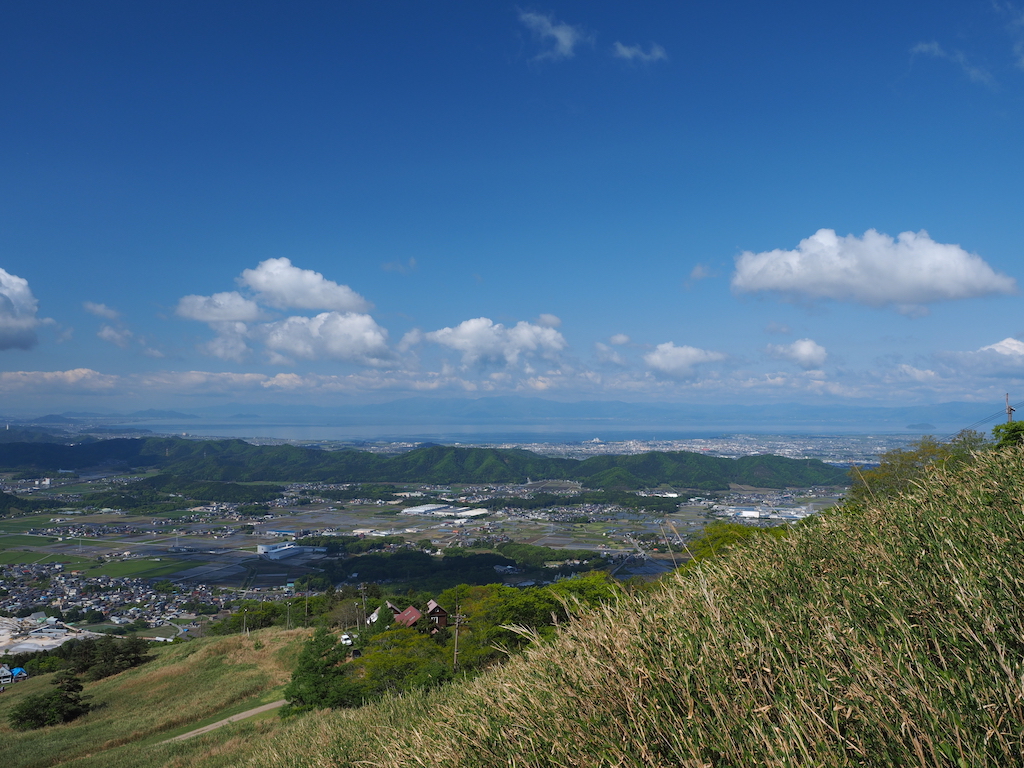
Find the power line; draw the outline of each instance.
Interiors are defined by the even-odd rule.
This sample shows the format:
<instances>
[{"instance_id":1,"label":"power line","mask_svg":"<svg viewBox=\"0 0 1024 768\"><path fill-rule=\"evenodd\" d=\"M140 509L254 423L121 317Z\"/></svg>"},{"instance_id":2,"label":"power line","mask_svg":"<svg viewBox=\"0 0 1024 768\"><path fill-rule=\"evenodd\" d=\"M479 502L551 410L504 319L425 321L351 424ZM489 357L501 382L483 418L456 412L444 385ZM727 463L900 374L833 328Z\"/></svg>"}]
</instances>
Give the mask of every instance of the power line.
<instances>
[{"instance_id":1,"label":"power line","mask_svg":"<svg viewBox=\"0 0 1024 768\"><path fill-rule=\"evenodd\" d=\"M961 431L974 430L979 427L1006 416L1008 411L1012 412L1024 406L1024 401L1010 405L1008 404L1006 408L977 421L965 427ZM947 441L955 436L960 432L948 435L943 439Z\"/></svg>"}]
</instances>

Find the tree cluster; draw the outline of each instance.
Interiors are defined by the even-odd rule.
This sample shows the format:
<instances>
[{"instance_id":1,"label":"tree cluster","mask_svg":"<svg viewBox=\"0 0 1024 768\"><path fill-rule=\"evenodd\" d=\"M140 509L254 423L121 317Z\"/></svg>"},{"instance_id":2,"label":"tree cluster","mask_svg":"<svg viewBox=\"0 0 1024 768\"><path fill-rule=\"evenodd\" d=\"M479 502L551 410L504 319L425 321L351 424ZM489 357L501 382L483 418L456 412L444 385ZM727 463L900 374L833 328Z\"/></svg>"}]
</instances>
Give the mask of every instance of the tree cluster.
<instances>
[{"instance_id":1,"label":"tree cluster","mask_svg":"<svg viewBox=\"0 0 1024 768\"><path fill-rule=\"evenodd\" d=\"M12 707L8 715L8 722L15 730L29 730L69 722L87 713L91 709L82 693L83 687L79 679L69 672L59 672L52 680L53 690L39 694L30 695Z\"/></svg>"},{"instance_id":2,"label":"tree cluster","mask_svg":"<svg viewBox=\"0 0 1024 768\"><path fill-rule=\"evenodd\" d=\"M98 680L145 663L154 657L147 655L150 642L138 637L117 640L111 636L95 639L73 639L53 649L25 654L16 654L10 657L10 664L22 666L33 675L65 670L77 675L83 675L89 680Z\"/></svg>"},{"instance_id":3,"label":"tree cluster","mask_svg":"<svg viewBox=\"0 0 1024 768\"><path fill-rule=\"evenodd\" d=\"M438 603L450 609L449 626L438 629L425 617L410 627L392 624L392 612L383 602L377 611L378 621L354 634L355 646L347 644L322 625L304 647L285 695L294 710L358 706L383 695L439 685L453 678L456 672L471 673L502 660L534 639L553 634L555 625L569 620L571 614L613 599L619 588L605 573L597 572L558 582L550 587L518 589L498 584L479 586L461 585L440 593ZM424 595L417 595L422 612L426 614ZM456 610L461 617L457 630L454 618ZM456 660L456 630L459 634ZM405 605L398 596L396 604Z\"/></svg>"}]
</instances>

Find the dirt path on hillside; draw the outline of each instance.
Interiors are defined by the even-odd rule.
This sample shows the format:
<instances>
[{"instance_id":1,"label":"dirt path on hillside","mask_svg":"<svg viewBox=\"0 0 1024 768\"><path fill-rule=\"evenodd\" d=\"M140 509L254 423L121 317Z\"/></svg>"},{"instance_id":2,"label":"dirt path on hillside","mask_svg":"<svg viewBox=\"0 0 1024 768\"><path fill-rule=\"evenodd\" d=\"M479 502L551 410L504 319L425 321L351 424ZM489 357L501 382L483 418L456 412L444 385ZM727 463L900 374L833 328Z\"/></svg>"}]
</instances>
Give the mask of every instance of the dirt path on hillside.
<instances>
[{"instance_id":1,"label":"dirt path on hillside","mask_svg":"<svg viewBox=\"0 0 1024 768\"><path fill-rule=\"evenodd\" d=\"M288 702L285 700L280 700L239 713L214 723L168 739L160 743L166 743L174 741L183 740L203 734L228 724L242 720L264 712L284 706Z\"/></svg>"}]
</instances>

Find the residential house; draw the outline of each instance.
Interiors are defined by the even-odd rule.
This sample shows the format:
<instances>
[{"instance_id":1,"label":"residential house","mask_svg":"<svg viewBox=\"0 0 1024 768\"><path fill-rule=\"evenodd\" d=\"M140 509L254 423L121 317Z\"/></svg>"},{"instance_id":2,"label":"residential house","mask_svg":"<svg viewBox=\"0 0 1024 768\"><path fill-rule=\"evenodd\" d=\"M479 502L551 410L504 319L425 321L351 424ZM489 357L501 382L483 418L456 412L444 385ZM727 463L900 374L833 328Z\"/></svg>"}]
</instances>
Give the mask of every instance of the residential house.
<instances>
[{"instance_id":1,"label":"residential house","mask_svg":"<svg viewBox=\"0 0 1024 768\"><path fill-rule=\"evenodd\" d=\"M438 629L448 627L448 612L439 605L435 600L431 599L427 604L427 616L432 626Z\"/></svg>"},{"instance_id":2,"label":"residential house","mask_svg":"<svg viewBox=\"0 0 1024 768\"><path fill-rule=\"evenodd\" d=\"M422 618L423 613L411 605L403 611L394 617L394 623L401 626L410 627Z\"/></svg>"}]
</instances>

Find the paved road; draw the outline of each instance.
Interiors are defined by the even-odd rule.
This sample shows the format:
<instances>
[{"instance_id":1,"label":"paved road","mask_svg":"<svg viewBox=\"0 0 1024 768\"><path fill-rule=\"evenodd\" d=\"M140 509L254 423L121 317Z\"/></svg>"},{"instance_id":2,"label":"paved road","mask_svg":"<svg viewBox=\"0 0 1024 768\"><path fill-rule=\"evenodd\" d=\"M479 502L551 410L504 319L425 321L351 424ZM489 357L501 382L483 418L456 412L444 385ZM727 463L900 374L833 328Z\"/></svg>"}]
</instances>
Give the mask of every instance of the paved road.
<instances>
[{"instance_id":1,"label":"paved road","mask_svg":"<svg viewBox=\"0 0 1024 768\"><path fill-rule=\"evenodd\" d=\"M280 700L236 714L217 722L171 738L160 743L183 740L203 734L228 724L239 721L264 712L284 706L288 702L285 700Z\"/></svg>"}]
</instances>

